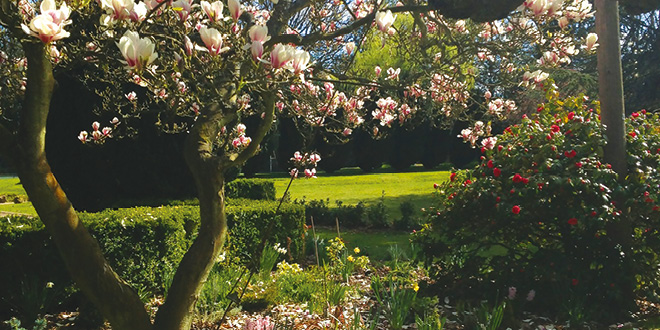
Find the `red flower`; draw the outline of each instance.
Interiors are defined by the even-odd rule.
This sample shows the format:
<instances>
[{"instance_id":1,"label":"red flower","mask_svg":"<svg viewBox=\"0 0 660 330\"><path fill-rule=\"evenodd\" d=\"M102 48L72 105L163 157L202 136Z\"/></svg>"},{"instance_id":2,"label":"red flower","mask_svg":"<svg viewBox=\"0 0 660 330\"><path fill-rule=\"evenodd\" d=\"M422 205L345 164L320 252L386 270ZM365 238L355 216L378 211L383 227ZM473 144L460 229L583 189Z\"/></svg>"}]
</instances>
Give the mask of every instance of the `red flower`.
<instances>
[{"instance_id":1,"label":"red flower","mask_svg":"<svg viewBox=\"0 0 660 330\"><path fill-rule=\"evenodd\" d=\"M577 279L573 279L572 278L571 283L573 286L577 286L579 282L579 280Z\"/></svg>"},{"instance_id":2,"label":"red flower","mask_svg":"<svg viewBox=\"0 0 660 330\"><path fill-rule=\"evenodd\" d=\"M571 218L566 222L570 225L577 225L578 221L576 218Z\"/></svg>"},{"instance_id":3,"label":"red flower","mask_svg":"<svg viewBox=\"0 0 660 330\"><path fill-rule=\"evenodd\" d=\"M639 113L635 112L634 111L631 115L632 118L637 118L639 115Z\"/></svg>"},{"instance_id":4,"label":"red flower","mask_svg":"<svg viewBox=\"0 0 660 330\"><path fill-rule=\"evenodd\" d=\"M497 198L496 196L496 202L498 202L498 204L501 200L502 199L498 196Z\"/></svg>"},{"instance_id":5,"label":"red flower","mask_svg":"<svg viewBox=\"0 0 660 330\"><path fill-rule=\"evenodd\" d=\"M513 182L516 183L521 182L525 184L529 183L529 179L527 178L522 177L520 174L516 173L512 179Z\"/></svg>"},{"instance_id":6,"label":"red flower","mask_svg":"<svg viewBox=\"0 0 660 330\"><path fill-rule=\"evenodd\" d=\"M457 173L454 172L450 174L450 181L454 181L455 177L456 177Z\"/></svg>"},{"instance_id":7,"label":"red flower","mask_svg":"<svg viewBox=\"0 0 660 330\"><path fill-rule=\"evenodd\" d=\"M592 211L591 214L592 217L594 217L598 214L597 213L596 211Z\"/></svg>"},{"instance_id":8,"label":"red flower","mask_svg":"<svg viewBox=\"0 0 660 330\"><path fill-rule=\"evenodd\" d=\"M567 116L569 120L573 120L573 119L575 115L575 113L571 111L572 112L569 112Z\"/></svg>"},{"instance_id":9,"label":"red flower","mask_svg":"<svg viewBox=\"0 0 660 330\"><path fill-rule=\"evenodd\" d=\"M575 165L577 168L580 168L584 165L580 162L576 162Z\"/></svg>"},{"instance_id":10,"label":"red flower","mask_svg":"<svg viewBox=\"0 0 660 330\"><path fill-rule=\"evenodd\" d=\"M434 189L438 189L439 188L439 184L435 183L433 185Z\"/></svg>"},{"instance_id":11,"label":"red flower","mask_svg":"<svg viewBox=\"0 0 660 330\"><path fill-rule=\"evenodd\" d=\"M551 131L555 133L558 133L560 131L560 127L556 125L552 125L551 127Z\"/></svg>"},{"instance_id":12,"label":"red flower","mask_svg":"<svg viewBox=\"0 0 660 330\"><path fill-rule=\"evenodd\" d=\"M498 145L498 151L500 151L504 148L503 147L502 145ZM658 148L658 149L660 153L660 148Z\"/></svg>"},{"instance_id":13,"label":"red flower","mask_svg":"<svg viewBox=\"0 0 660 330\"><path fill-rule=\"evenodd\" d=\"M637 137L636 136L636 132L632 131L627 134L633 138Z\"/></svg>"},{"instance_id":14,"label":"red flower","mask_svg":"<svg viewBox=\"0 0 660 330\"><path fill-rule=\"evenodd\" d=\"M519 214L521 210L521 208L517 205L516 205L512 207L512 213L517 214Z\"/></svg>"},{"instance_id":15,"label":"red flower","mask_svg":"<svg viewBox=\"0 0 660 330\"><path fill-rule=\"evenodd\" d=\"M501 170L498 168L494 168L493 171L493 173L495 177L499 177L501 174Z\"/></svg>"},{"instance_id":16,"label":"red flower","mask_svg":"<svg viewBox=\"0 0 660 330\"><path fill-rule=\"evenodd\" d=\"M565 151L564 154L567 158L572 158L576 156L576 152L575 150L571 150L569 153L569 151Z\"/></svg>"},{"instance_id":17,"label":"red flower","mask_svg":"<svg viewBox=\"0 0 660 330\"><path fill-rule=\"evenodd\" d=\"M539 106L537 109L537 112L541 112L544 108L543 106Z\"/></svg>"},{"instance_id":18,"label":"red flower","mask_svg":"<svg viewBox=\"0 0 660 330\"><path fill-rule=\"evenodd\" d=\"M489 160L487 163L488 168L493 168L494 166L494 164L492 160Z\"/></svg>"}]
</instances>

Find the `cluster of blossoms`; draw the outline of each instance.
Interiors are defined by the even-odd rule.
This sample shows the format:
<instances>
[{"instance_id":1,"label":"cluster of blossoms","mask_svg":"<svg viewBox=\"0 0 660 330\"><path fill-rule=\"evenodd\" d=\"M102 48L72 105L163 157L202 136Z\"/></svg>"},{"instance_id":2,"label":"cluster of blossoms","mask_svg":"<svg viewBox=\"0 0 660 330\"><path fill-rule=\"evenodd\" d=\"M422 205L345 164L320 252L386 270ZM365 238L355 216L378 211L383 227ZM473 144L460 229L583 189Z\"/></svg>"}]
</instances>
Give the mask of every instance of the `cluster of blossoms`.
<instances>
[{"instance_id":1,"label":"cluster of blossoms","mask_svg":"<svg viewBox=\"0 0 660 330\"><path fill-rule=\"evenodd\" d=\"M287 253L287 249L281 246L280 243L276 243L273 247L276 252L280 254L285 254Z\"/></svg>"},{"instance_id":2,"label":"cluster of blossoms","mask_svg":"<svg viewBox=\"0 0 660 330\"><path fill-rule=\"evenodd\" d=\"M467 128L463 129L458 137L462 138L465 142L469 142L473 148L477 146L477 140L481 137L490 135L491 131L490 123L487 125L481 121L477 121L472 128ZM495 137L490 137L482 141L484 147L489 146L486 148L491 150L497 140Z\"/></svg>"},{"instance_id":3,"label":"cluster of blossoms","mask_svg":"<svg viewBox=\"0 0 660 330\"><path fill-rule=\"evenodd\" d=\"M275 326L275 323L271 321L269 317L258 316L253 319L248 319L245 323L243 330L273 330Z\"/></svg>"},{"instance_id":4,"label":"cluster of blossoms","mask_svg":"<svg viewBox=\"0 0 660 330\"><path fill-rule=\"evenodd\" d=\"M318 153L307 153L303 154L298 151L296 151L291 159L294 167L290 172L291 178L297 178L300 170L303 170L306 178L316 178L316 169L317 163L322 159Z\"/></svg>"},{"instance_id":5,"label":"cluster of blossoms","mask_svg":"<svg viewBox=\"0 0 660 330\"><path fill-rule=\"evenodd\" d=\"M246 126L243 124L238 124L235 128L234 132L236 136L232 141L232 145L234 149L239 149L247 147L251 142L251 138L246 136Z\"/></svg>"},{"instance_id":6,"label":"cluster of blossoms","mask_svg":"<svg viewBox=\"0 0 660 330\"><path fill-rule=\"evenodd\" d=\"M96 121L92 123L92 131L90 135L87 131L80 131L78 138L82 143L92 142L98 144L104 144L105 140L112 137L113 128L109 127L103 127L101 130L100 123ZM115 129L120 122L118 118L114 117L110 122Z\"/></svg>"}]
</instances>

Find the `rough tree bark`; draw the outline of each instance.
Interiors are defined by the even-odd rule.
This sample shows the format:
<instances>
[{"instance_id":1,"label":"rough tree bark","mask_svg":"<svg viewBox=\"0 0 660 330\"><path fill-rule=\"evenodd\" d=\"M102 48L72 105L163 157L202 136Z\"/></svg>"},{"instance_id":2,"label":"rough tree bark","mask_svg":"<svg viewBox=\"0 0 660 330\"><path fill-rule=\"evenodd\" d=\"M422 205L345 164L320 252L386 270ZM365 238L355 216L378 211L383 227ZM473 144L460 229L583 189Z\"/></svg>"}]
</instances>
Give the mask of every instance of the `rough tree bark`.
<instances>
[{"instance_id":1,"label":"rough tree bark","mask_svg":"<svg viewBox=\"0 0 660 330\"><path fill-rule=\"evenodd\" d=\"M599 97L601 104L602 121L606 126L606 135L609 141L605 149L605 159L623 179L627 174L624 115L625 117L620 41L618 1L614 0L596 0L596 31L599 37L599 46L597 54L597 60L599 91Z\"/></svg>"},{"instance_id":2,"label":"rough tree bark","mask_svg":"<svg viewBox=\"0 0 660 330\"><path fill-rule=\"evenodd\" d=\"M225 169L241 164L255 154L261 142L271 127L274 115L274 96L272 92L262 93L266 113L256 133L252 137L252 142L244 151L232 157L223 155L214 150L213 142L222 128L236 118L235 112L225 111L218 105L211 106L206 113L200 116L187 139L185 149L185 158L195 180L200 204L200 225L197 238L185 255L178 267L164 305L159 308L154 326L158 330L186 330L190 328L195 303L214 263L225 241L227 230L227 225L225 212L224 179L223 173Z\"/></svg>"}]
</instances>

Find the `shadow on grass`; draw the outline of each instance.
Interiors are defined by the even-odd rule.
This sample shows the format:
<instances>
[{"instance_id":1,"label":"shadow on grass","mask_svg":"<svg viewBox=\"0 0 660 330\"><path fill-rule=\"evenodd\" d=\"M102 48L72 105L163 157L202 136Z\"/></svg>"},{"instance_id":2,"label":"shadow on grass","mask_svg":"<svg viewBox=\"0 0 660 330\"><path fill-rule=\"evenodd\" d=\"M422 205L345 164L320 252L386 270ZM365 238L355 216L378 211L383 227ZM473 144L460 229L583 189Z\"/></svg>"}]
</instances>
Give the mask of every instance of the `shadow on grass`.
<instances>
[{"instance_id":1,"label":"shadow on grass","mask_svg":"<svg viewBox=\"0 0 660 330\"><path fill-rule=\"evenodd\" d=\"M384 166L371 172L366 172L357 167L342 168L342 169L329 173L322 171L318 171L318 175L325 177L346 176L375 175L385 173L407 173L424 172L447 171L452 168L452 164L442 164L432 169L428 169L418 164L413 166L412 166L405 170L396 170L388 166ZM254 176L257 178L288 178L289 176L288 172L273 172L271 173L258 173Z\"/></svg>"}]
</instances>

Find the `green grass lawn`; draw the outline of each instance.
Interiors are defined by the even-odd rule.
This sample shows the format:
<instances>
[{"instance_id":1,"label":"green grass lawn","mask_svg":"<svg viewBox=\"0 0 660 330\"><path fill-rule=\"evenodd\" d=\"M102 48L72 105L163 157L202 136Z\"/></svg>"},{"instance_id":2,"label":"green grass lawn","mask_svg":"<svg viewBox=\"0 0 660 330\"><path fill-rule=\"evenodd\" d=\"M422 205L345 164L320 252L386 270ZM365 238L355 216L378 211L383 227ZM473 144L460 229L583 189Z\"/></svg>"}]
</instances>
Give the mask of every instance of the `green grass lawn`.
<instances>
[{"instance_id":1,"label":"green grass lawn","mask_svg":"<svg viewBox=\"0 0 660 330\"><path fill-rule=\"evenodd\" d=\"M21 184L19 179L14 177L0 177L0 195L27 195ZM13 204L14 203L0 205L0 212L9 212L25 214L34 215L36 216L36 212L32 206L32 204L28 202L29 203Z\"/></svg>"},{"instance_id":2,"label":"green grass lawn","mask_svg":"<svg viewBox=\"0 0 660 330\"><path fill-rule=\"evenodd\" d=\"M27 203L13 204L4 204L0 205L0 212L10 212L15 213L26 214L35 216L37 215L36 210L35 210L30 202L25 202Z\"/></svg>"},{"instance_id":3,"label":"green grass lawn","mask_svg":"<svg viewBox=\"0 0 660 330\"><path fill-rule=\"evenodd\" d=\"M406 172L395 173L383 168L375 173L364 173L356 168L343 169L331 174L320 173L317 179L295 179L290 189L291 199L304 199L309 200L330 199L330 206L334 206L336 201L341 201L346 204L356 204L361 201L367 204L377 203L384 193L384 202L391 219L398 219L400 215L399 205L405 201L411 201L417 210L432 205L433 183L448 179L449 171L425 171L419 165ZM0 194L26 194L19 182L18 178L6 178L0 178ZM290 179L280 174L273 174L263 175L260 177L274 179L279 199L283 194ZM18 205L0 205L0 211L35 214L34 210L29 203Z\"/></svg>"},{"instance_id":4,"label":"green grass lawn","mask_svg":"<svg viewBox=\"0 0 660 330\"><path fill-rule=\"evenodd\" d=\"M354 247L359 247L361 251L360 255L368 255L372 261L382 261L391 260L392 256L392 249L397 249L408 257L410 257L411 246L409 240L410 234L405 232L391 231L354 231L340 231L341 237L345 243L349 251L353 251ZM322 228L316 228L316 233L318 237L326 242L331 239L337 237L337 233L336 229ZM312 235L311 228L308 234Z\"/></svg>"},{"instance_id":5,"label":"green grass lawn","mask_svg":"<svg viewBox=\"0 0 660 330\"><path fill-rule=\"evenodd\" d=\"M19 179L15 177L0 177L0 195L10 194L19 195L27 195L21 184Z\"/></svg>"},{"instance_id":6,"label":"green grass lawn","mask_svg":"<svg viewBox=\"0 0 660 330\"><path fill-rule=\"evenodd\" d=\"M290 189L292 199L316 200L329 198L331 207L335 205L335 201L339 200L346 204L356 204L360 201L370 204L378 201L384 193L384 202L388 210L389 215L394 219L400 217L399 205L406 200L413 203L417 210L432 205L433 184L447 180L449 175L448 171L416 171L397 173L384 172L374 173L363 173L358 169L345 169L329 175L321 173L317 179L298 179L294 181ZM279 199L283 195L290 178L273 178Z\"/></svg>"}]
</instances>

